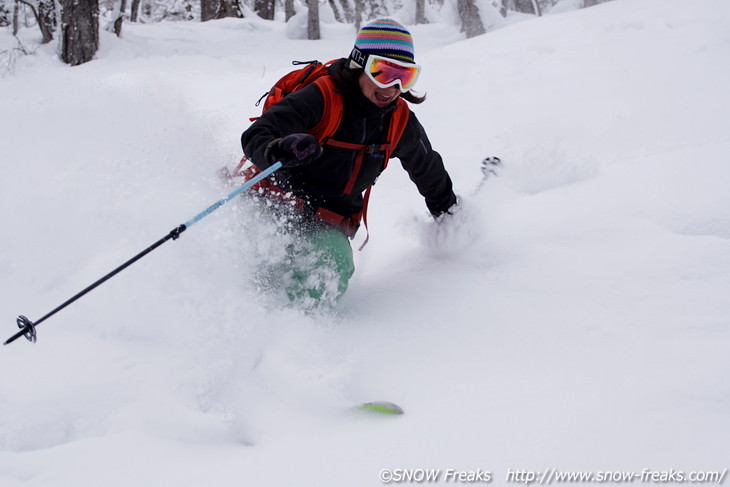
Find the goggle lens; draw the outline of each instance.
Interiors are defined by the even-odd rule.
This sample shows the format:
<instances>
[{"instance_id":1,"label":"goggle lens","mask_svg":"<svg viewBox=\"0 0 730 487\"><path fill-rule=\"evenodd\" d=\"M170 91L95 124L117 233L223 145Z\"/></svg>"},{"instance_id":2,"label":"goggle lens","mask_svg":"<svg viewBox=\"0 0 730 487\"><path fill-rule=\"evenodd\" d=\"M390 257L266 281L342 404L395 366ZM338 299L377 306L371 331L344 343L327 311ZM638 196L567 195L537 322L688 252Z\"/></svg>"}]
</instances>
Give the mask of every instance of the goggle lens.
<instances>
[{"instance_id":1,"label":"goggle lens","mask_svg":"<svg viewBox=\"0 0 730 487\"><path fill-rule=\"evenodd\" d=\"M401 92L407 92L415 83L420 73L420 66L413 64L405 64L389 59L371 55L369 59L365 70L371 80L381 88L385 88L399 84Z\"/></svg>"}]
</instances>

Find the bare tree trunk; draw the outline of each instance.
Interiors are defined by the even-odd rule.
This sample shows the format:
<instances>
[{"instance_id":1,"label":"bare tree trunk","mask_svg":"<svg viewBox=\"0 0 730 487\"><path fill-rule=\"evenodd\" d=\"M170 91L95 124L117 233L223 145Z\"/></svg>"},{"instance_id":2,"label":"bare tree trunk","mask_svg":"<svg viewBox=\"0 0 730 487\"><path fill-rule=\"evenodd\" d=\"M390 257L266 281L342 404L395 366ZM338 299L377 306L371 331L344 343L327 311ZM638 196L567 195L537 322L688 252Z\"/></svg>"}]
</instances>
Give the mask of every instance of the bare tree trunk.
<instances>
[{"instance_id":1,"label":"bare tree trunk","mask_svg":"<svg viewBox=\"0 0 730 487\"><path fill-rule=\"evenodd\" d=\"M287 21L288 22L290 18L294 16L295 12L294 7L294 0L285 0L285 21Z\"/></svg>"},{"instance_id":2,"label":"bare tree trunk","mask_svg":"<svg viewBox=\"0 0 730 487\"><path fill-rule=\"evenodd\" d=\"M254 10L257 15L263 19L270 20L274 20L275 12L275 0L255 0L254 6Z\"/></svg>"},{"instance_id":3,"label":"bare tree trunk","mask_svg":"<svg viewBox=\"0 0 730 487\"><path fill-rule=\"evenodd\" d=\"M201 21L204 22L210 20L221 18L219 15L220 13L220 0L201 0Z\"/></svg>"},{"instance_id":4,"label":"bare tree trunk","mask_svg":"<svg viewBox=\"0 0 730 487\"><path fill-rule=\"evenodd\" d=\"M514 7L516 11L529 14L538 15L538 11L535 7L535 2L532 0L514 0Z\"/></svg>"},{"instance_id":5,"label":"bare tree trunk","mask_svg":"<svg viewBox=\"0 0 730 487\"><path fill-rule=\"evenodd\" d=\"M14 36L18 36L17 35L19 31L19 10L20 6L18 1L16 0L14 4L12 20L12 31Z\"/></svg>"},{"instance_id":6,"label":"bare tree trunk","mask_svg":"<svg viewBox=\"0 0 730 487\"><path fill-rule=\"evenodd\" d=\"M338 22L349 23L353 22L354 18L352 8L349 0L327 0L335 16L335 20ZM359 1L363 0L356 0Z\"/></svg>"},{"instance_id":7,"label":"bare tree trunk","mask_svg":"<svg viewBox=\"0 0 730 487\"><path fill-rule=\"evenodd\" d=\"M240 4L240 0L201 0L201 21L206 21L215 19L219 19L227 17L233 17L242 18L243 15Z\"/></svg>"},{"instance_id":8,"label":"bare tree trunk","mask_svg":"<svg viewBox=\"0 0 730 487\"><path fill-rule=\"evenodd\" d=\"M467 38L471 38L485 33L486 31L481 20L478 10L473 0L457 0L457 4L460 17L462 21L462 29L466 34Z\"/></svg>"},{"instance_id":9,"label":"bare tree trunk","mask_svg":"<svg viewBox=\"0 0 730 487\"><path fill-rule=\"evenodd\" d=\"M335 19L336 22L343 22L343 18L339 9L335 2L335 0L328 0L328 2L333 12Z\"/></svg>"},{"instance_id":10,"label":"bare tree trunk","mask_svg":"<svg viewBox=\"0 0 730 487\"><path fill-rule=\"evenodd\" d=\"M50 42L57 27L56 6L54 0L39 0L38 5L38 18L39 26L43 35L43 42Z\"/></svg>"},{"instance_id":11,"label":"bare tree trunk","mask_svg":"<svg viewBox=\"0 0 730 487\"><path fill-rule=\"evenodd\" d=\"M131 4L130 21L132 22L136 22L138 21L139 9L141 2L141 0L132 0Z\"/></svg>"},{"instance_id":12,"label":"bare tree trunk","mask_svg":"<svg viewBox=\"0 0 730 487\"><path fill-rule=\"evenodd\" d=\"M99 47L99 0L61 0L62 12L60 58L66 63L72 65L79 65L92 60Z\"/></svg>"},{"instance_id":13,"label":"bare tree trunk","mask_svg":"<svg viewBox=\"0 0 730 487\"><path fill-rule=\"evenodd\" d=\"M307 0L308 6L308 40L318 40L321 38L320 34L319 11L319 0Z\"/></svg>"},{"instance_id":14,"label":"bare tree trunk","mask_svg":"<svg viewBox=\"0 0 730 487\"><path fill-rule=\"evenodd\" d=\"M536 15L538 16L542 16L541 8L540 5L539 0L532 0L533 5L533 9Z\"/></svg>"},{"instance_id":15,"label":"bare tree trunk","mask_svg":"<svg viewBox=\"0 0 730 487\"><path fill-rule=\"evenodd\" d=\"M354 20L355 28L358 32L359 31L362 25L362 18L363 8L362 1L364 0L355 0L355 18Z\"/></svg>"},{"instance_id":16,"label":"bare tree trunk","mask_svg":"<svg viewBox=\"0 0 730 487\"><path fill-rule=\"evenodd\" d=\"M427 22L425 14L425 0L416 0L416 9L415 20L416 24L426 24Z\"/></svg>"}]
</instances>

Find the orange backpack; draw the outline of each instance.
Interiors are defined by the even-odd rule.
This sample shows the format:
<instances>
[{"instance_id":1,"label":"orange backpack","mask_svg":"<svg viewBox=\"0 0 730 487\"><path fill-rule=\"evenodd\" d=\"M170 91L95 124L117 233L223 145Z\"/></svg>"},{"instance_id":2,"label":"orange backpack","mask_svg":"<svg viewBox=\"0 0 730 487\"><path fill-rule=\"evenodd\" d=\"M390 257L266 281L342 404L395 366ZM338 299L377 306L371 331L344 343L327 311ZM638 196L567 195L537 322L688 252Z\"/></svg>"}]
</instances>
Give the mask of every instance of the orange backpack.
<instances>
[{"instance_id":1,"label":"orange backpack","mask_svg":"<svg viewBox=\"0 0 730 487\"><path fill-rule=\"evenodd\" d=\"M385 151L383 171L387 166L390 155L398 144L408 122L410 110L407 104L402 98L398 98L396 107L393 112L387 134L387 142L379 146L371 146L338 141L331 138L337 130L341 122L344 105L342 97L327 69L335 60L323 64L318 61L292 61L293 65L307 65L290 72L279 79L270 90L256 102L257 107L264 101L262 113L291 93L299 90L312 83L317 84L324 98L324 108L322 118L318 124L308 132L316 137L320 144L355 150L357 151L354 168L343 194L350 194L356 181L365 153ZM316 211L315 216L340 228L349 238L353 237L362 218L367 231L367 208L372 185L365 191L363 211L347 219L328 210L321 208ZM231 176L244 175L247 180L258 172L254 165L242 170L247 160L245 155ZM269 191L279 189L270 184L258 183ZM367 236L360 249L367 243L369 236ZM259 117L252 117L250 121L254 121Z\"/></svg>"}]
</instances>

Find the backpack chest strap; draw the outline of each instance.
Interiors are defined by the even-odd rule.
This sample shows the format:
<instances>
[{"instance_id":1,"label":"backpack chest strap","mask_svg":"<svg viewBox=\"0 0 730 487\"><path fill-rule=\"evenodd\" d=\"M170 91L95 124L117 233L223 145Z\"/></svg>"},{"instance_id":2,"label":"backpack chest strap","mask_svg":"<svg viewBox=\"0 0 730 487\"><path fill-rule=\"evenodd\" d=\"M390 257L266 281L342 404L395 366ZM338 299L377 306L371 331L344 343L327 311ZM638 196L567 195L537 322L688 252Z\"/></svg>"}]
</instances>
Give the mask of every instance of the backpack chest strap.
<instances>
[{"instance_id":1,"label":"backpack chest strap","mask_svg":"<svg viewBox=\"0 0 730 487\"><path fill-rule=\"evenodd\" d=\"M389 143L385 144L374 144L370 145L345 142L329 139L323 143L335 147L353 150L364 150L364 152L369 154L377 152L386 151L390 151L392 144Z\"/></svg>"}]
</instances>

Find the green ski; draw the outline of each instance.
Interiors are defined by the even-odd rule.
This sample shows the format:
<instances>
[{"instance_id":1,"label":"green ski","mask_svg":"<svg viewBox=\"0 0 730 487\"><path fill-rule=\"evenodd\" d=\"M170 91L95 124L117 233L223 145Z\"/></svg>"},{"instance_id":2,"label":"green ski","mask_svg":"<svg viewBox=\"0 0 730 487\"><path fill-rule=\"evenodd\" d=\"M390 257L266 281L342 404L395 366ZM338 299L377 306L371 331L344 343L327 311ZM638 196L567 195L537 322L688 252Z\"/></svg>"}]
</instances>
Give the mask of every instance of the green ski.
<instances>
[{"instance_id":1,"label":"green ski","mask_svg":"<svg viewBox=\"0 0 730 487\"><path fill-rule=\"evenodd\" d=\"M403 409L395 403L388 401L374 401L361 404L356 408L362 411L371 412L382 414L393 415L399 415L404 413Z\"/></svg>"}]
</instances>

